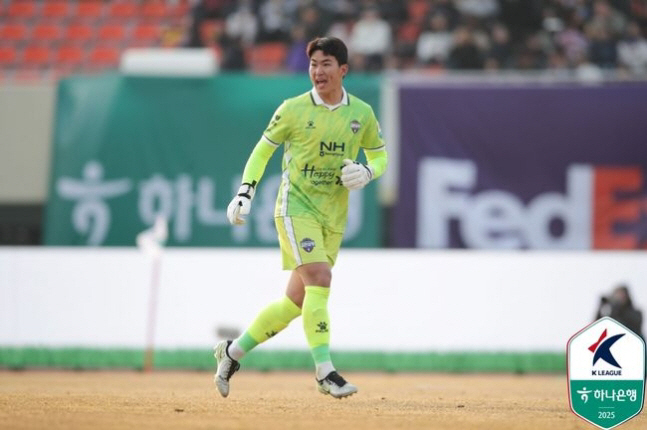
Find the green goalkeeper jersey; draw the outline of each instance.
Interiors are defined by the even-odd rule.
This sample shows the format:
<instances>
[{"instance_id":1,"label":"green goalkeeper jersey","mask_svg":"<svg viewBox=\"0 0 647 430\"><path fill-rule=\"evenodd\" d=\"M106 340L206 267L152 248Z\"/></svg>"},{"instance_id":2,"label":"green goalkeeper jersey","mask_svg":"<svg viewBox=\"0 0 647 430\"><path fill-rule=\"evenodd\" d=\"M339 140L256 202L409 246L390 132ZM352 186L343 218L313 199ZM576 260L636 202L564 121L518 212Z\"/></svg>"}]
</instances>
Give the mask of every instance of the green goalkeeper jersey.
<instances>
[{"instance_id":1,"label":"green goalkeeper jersey","mask_svg":"<svg viewBox=\"0 0 647 430\"><path fill-rule=\"evenodd\" d=\"M370 105L344 91L341 103L333 107L325 105L314 89L299 96L285 100L276 111L261 139L275 148L284 143L284 153L282 161L282 180L276 201L275 216L312 216L331 231L344 232L347 218L349 190L342 185L340 177L344 159L356 160L360 147L365 151L384 151L384 144L378 122Z\"/></svg>"}]
</instances>

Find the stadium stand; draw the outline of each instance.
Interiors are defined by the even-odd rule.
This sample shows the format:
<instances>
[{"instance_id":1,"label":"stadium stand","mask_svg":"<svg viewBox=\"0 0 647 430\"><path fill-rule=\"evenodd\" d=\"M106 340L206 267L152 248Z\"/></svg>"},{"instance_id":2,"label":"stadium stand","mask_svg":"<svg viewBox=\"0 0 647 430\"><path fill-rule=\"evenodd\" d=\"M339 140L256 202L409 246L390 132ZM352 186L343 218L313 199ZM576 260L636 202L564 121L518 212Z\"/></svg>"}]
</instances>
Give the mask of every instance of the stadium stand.
<instances>
[{"instance_id":1,"label":"stadium stand","mask_svg":"<svg viewBox=\"0 0 647 430\"><path fill-rule=\"evenodd\" d=\"M350 65L354 71L410 70L450 72L465 65L494 72L501 70L552 70L572 72L581 67L618 72L628 76L645 76L647 72L647 0L529 0L522 2L507 0L486 0L479 2L468 0L298 0L113 0L0 0L0 64L4 80L13 75L30 76L35 66L46 77L53 76L47 70L66 70L95 72L116 67L120 53L128 47L209 47L222 57L223 69L246 70L256 73L274 73L295 70L287 64L289 50L303 41L295 40L295 27L304 27L307 39L317 35L335 35L351 42L354 27L367 7L375 8L392 29L391 45L378 67L369 68L351 51ZM438 15L446 22L445 36L433 37ZM418 55L431 50L442 53L431 58ZM426 48L421 51L419 45L423 34ZM468 54L479 58L464 58Z\"/></svg>"}]
</instances>

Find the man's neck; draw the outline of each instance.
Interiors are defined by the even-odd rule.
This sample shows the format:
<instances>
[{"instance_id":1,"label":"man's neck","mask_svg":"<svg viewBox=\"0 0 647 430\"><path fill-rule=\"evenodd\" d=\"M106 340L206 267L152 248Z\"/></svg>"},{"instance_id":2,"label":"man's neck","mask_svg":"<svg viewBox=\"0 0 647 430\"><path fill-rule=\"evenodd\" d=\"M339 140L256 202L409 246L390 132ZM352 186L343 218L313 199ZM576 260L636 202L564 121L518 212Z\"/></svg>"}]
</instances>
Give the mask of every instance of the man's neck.
<instances>
[{"instance_id":1,"label":"man's neck","mask_svg":"<svg viewBox=\"0 0 647 430\"><path fill-rule=\"evenodd\" d=\"M322 94L318 93L320 97L326 104L331 105L335 105L341 102L343 97L343 92L341 88L338 89L333 91L325 94Z\"/></svg>"},{"instance_id":2,"label":"man's neck","mask_svg":"<svg viewBox=\"0 0 647 430\"><path fill-rule=\"evenodd\" d=\"M317 92L315 88L312 89L312 95L314 98L313 100L316 104L324 106L330 109L335 109L339 106L343 104L348 104L347 94L342 87L338 96L331 97L332 94L328 94L328 97L325 99ZM332 98L335 100L331 103Z\"/></svg>"}]
</instances>

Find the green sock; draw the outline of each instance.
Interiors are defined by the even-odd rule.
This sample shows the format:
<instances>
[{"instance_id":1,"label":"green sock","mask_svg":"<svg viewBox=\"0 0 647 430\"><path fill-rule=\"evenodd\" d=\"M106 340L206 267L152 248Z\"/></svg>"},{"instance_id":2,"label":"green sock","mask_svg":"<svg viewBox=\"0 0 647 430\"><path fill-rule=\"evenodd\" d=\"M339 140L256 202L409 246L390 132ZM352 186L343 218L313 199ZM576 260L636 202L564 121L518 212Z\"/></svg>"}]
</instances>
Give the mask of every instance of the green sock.
<instances>
[{"instance_id":1,"label":"green sock","mask_svg":"<svg viewBox=\"0 0 647 430\"><path fill-rule=\"evenodd\" d=\"M287 297L281 299L272 303L262 310L243 335L237 339L238 346L247 352L259 344L274 336L285 328L290 322L301 314L301 309Z\"/></svg>"},{"instance_id":2,"label":"green sock","mask_svg":"<svg viewBox=\"0 0 647 430\"><path fill-rule=\"evenodd\" d=\"M329 288L317 286L305 286L305 295L302 308L303 322L305 334L308 343L316 366L331 361L329 348L330 336L330 322L327 307L327 303L330 292Z\"/></svg>"}]
</instances>

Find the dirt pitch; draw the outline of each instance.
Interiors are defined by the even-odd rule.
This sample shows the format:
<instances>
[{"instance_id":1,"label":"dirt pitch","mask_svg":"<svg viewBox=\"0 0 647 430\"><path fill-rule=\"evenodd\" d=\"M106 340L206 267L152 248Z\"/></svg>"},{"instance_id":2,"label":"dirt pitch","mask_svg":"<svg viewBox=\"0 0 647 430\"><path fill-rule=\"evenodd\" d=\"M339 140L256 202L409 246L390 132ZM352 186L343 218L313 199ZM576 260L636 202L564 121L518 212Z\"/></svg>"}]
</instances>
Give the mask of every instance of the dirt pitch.
<instances>
[{"instance_id":1,"label":"dirt pitch","mask_svg":"<svg viewBox=\"0 0 647 430\"><path fill-rule=\"evenodd\" d=\"M221 398L212 383L212 375L207 373L64 372L36 371L4 372L0 373L0 429L307 429L449 429L524 429L591 429L596 428L572 414L568 405L565 376L459 375L425 374L347 374L348 378L359 386L360 392L348 399L338 400L317 393L311 373L271 373L239 372L232 381L232 392L227 399ZM647 416L642 414L619 427L628 430L647 429Z\"/></svg>"}]
</instances>

